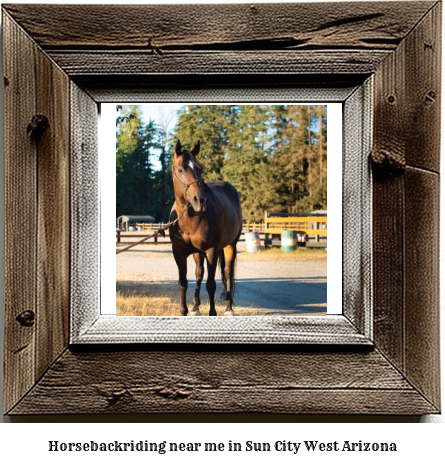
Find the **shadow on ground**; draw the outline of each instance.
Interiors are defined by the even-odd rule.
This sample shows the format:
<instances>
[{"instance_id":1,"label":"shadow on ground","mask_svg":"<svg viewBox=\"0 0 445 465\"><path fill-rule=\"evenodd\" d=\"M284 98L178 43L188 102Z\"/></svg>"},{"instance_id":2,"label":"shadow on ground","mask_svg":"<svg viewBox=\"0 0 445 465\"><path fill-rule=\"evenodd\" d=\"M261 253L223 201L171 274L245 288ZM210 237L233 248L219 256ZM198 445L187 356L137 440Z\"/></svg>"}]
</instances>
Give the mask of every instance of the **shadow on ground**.
<instances>
[{"instance_id":1,"label":"shadow on ground","mask_svg":"<svg viewBox=\"0 0 445 465\"><path fill-rule=\"evenodd\" d=\"M235 299L235 306L261 309L261 315L278 315L285 316L303 314L314 314L327 313L327 279L325 275L319 277L293 278L270 278L240 279L236 280ZM158 283L139 281L121 281L116 283L116 289L119 293L151 297L169 297L175 301L179 300L178 282L174 280L166 280ZM196 280L189 280L189 284L186 301L190 304L193 298ZM207 297L204 281L201 291L202 300ZM217 283L217 297L221 291L221 283Z\"/></svg>"}]
</instances>

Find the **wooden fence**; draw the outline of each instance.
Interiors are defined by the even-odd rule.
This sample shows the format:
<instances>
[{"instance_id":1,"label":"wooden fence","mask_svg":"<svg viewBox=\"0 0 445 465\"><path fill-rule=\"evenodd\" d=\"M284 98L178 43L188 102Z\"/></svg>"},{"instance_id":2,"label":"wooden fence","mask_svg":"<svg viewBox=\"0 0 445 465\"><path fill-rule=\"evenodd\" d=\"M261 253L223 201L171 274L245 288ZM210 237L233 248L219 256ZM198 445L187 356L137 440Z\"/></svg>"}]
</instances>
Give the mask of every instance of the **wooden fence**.
<instances>
[{"instance_id":1,"label":"wooden fence","mask_svg":"<svg viewBox=\"0 0 445 465\"><path fill-rule=\"evenodd\" d=\"M317 241L321 237L327 237L327 216L269 216L266 212L264 222L255 222L249 223L245 222L243 225L243 233L250 232L257 232L261 234L272 235L280 235L283 230L287 230L303 232L310 237L315 237ZM116 241L119 243L125 243L130 239L134 241L152 233L166 225L166 223L136 223L137 230L128 232L116 231ZM157 243L158 237L148 240ZM165 236L169 236L168 229ZM170 242L164 240L161 242Z\"/></svg>"}]
</instances>

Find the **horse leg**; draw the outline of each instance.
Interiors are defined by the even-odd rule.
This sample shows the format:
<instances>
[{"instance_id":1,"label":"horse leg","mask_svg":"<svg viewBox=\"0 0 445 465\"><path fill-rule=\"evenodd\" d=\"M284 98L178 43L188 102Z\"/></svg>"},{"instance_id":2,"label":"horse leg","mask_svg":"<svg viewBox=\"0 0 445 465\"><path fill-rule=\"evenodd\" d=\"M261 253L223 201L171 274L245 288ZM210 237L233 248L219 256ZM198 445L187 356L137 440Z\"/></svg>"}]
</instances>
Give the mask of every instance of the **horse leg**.
<instances>
[{"instance_id":1,"label":"horse leg","mask_svg":"<svg viewBox=\"0 0 445 465\"><path fill-rule=\"evenodd\" d=\"M176 263L178 267L179 275L179 284L180 298L180 302L181 310L180 308L181 315L186 316L188 313L188 309L186 303L186 294L188 285L187 276L186 278L187 270L187 257L185 254L174 251L174 256Z\"/></svg>"},{"instance_id":2,"label":"horse leg","mask_svg":"<svg viewBox=\"0 0 445 465\"><path fill-rule=\"evenodd\" d=\"M228 316L233 316L234 312L232 307L233 301L234 279L234 272L236 256L236 243L229 245L224 248L224 258L225 264L223 272L224 274L226 285L226 291L225 300L226 304L225 315Z\"/></svg>"},{"instance_id":3,"label":"horse leg","mask_svg":"<svg viewBox=\"0 0 445 465\"><path fill-rule=\"evenodd\" d=\"M201 303L200 298L200 292L201 284L203 279L204 271L204 254L200 253L194 253L193 255L196 265L195 275L196 277L196 286L193 304L193 308L190 314L192 316L200 316L199 307Z\"/></svg>"},{"instance_id":4,"label":"horse leg","mask_svg":"<svg viewBox=\"0 0 445 465\"><path fill-rule=\"evenodd\" d=\"M218 259L218 254L216 249L211 249L206 252L207 264L208 275L206 283L206 288L209 295L210 307L209 316L216 316L215 300L216 282L215 277Z\"/></svg>"}]
</instances>

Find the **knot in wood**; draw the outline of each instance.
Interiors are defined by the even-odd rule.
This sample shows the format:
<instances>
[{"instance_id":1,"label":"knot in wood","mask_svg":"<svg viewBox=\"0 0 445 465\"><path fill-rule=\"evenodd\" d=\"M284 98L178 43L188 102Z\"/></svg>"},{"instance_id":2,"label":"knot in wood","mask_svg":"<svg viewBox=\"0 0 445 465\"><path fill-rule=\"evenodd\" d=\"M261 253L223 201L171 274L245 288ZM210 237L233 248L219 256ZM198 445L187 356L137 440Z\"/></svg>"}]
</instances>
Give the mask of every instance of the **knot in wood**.
<instances>
[{"instance_id":1,"label":"knot in wood","mask_svg":"<svg viewBox=\"0 0 445 465\"><path fill-rule=\"evenodd\" d=\"M165 399L171 400L175 400L184 399L190 396L192 392L187 389L182 389L175 387L161 387L159 388L154 390L154 393L159 396Z\"/></svg>"},{"instance_id":2,"label":"knot in wood","mask_svg":"<svg viewBox=\"0 0 445 465\"><path fill-rule=\"evenodd\" d=\"M49 122L48 118L44 115L34 115L31 120L27 127L27 133L32 139L36 140L40 139L40 138L49 126Z\"/></svg>"},{"instance_id":3,"label":"knot in wood","mask_svg":"<svg viewBox=\"0 0 445 465\"><path fill-rule=\"evenodd\" d=\"M391 176L398 175L402 174L405 170L406 163L403 153L399 153L396 151L392 151L385 149L379 149L371 152L371 163L374 175L381 176Z\"/></svg>"},{"instance_id":4,"label":"knot in wood","mask_svg":"<svg viewBox=\"0 0 445 465\"><path fill-rule=\"evenodd\" d=\"M22 326L29 327L33 326L35 322L35 314L32 310L28 310L19 314L16 318L16 319Z\"/></svg>"}]
</instances>

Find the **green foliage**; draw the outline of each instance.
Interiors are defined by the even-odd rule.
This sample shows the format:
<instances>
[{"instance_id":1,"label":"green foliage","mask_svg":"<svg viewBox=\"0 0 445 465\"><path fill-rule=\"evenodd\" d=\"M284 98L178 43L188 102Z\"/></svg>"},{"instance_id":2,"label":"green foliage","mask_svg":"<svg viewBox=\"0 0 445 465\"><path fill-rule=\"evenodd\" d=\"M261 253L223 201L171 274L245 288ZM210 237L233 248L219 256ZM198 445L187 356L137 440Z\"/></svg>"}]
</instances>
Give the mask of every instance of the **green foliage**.
<instances>
[{"instance_id":1,"label":"green foliage","mask_svg":"<svg viewBox=\"0 0 445 465\"><path fill-rule=\"evenodd\" d=\"M260 221L266 211L307 213L313 209L327 209L327 110L323 105L187 105L181 109L175 129L171 134L160 124L155 125L153 121L144 126L141 120L141 110L138 106L121 107L116 121L117 133L117 214L151 214L161 221L167 221L169 212L174 200L171 177L171 159L176 141L179 137L185 148L191 149L198 139L201 143L201 150L198 158L204 168L204 178L208 180L217 179L227 180L235 186L240 193L244 220ZM160 164L160 170L154 171L149 157L156 157Z\"/></svg>"},{"instance_id":2,"label":"green foliage","mask_svg":"<svg viewBox=\"0 0 445 465\"><path fill-rule=\"evenodd\" d=\"M179 119L175 130L173 143L178 139L185 143L185 148L191 149L193 145L197 140L201 140L201 146L199 159L206 173L206 179L209 180L221 179L221 170L225 163L225 158L229 142L231 126L235 120L236 108L231 105L188 105L183 108L179 115Z\"/></svg>"}]
</instances>

